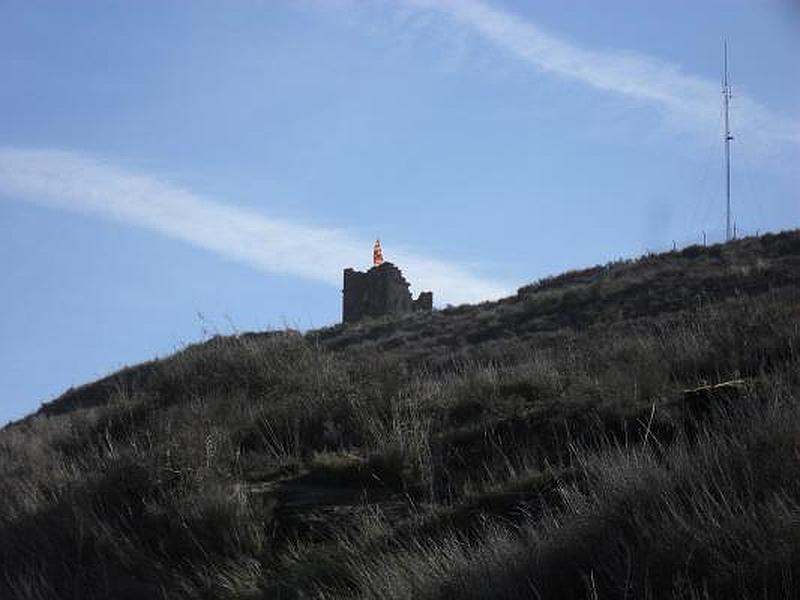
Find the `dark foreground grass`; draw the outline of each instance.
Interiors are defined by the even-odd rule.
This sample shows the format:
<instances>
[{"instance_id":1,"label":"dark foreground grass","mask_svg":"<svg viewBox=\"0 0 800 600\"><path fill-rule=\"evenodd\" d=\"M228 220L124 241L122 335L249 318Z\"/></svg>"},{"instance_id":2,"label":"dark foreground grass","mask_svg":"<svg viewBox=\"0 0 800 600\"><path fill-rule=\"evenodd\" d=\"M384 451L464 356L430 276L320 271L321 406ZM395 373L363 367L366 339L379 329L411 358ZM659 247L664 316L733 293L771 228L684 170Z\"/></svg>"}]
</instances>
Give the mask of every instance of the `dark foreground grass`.
<instances>
[{"instance_id":1,"label":"dark foreground grass","mask_svg":"<svg viewBox=\"0 0 800 600\"><path fill-rule=\"evenodd\" d=\"M0 431L0 599L185 598L782 598L800 596L800 291L800 236L795 232L620 264L544 281L505 301L310 333L281 332L219 337L71 391L28 418ZM703 405L687 411L683 390L729 380L741 383L701 397Z\"/></svg>"},{"instance_id":2,"label":"dark foreground grass","mask_svg":"<svg viewBox=\"0 0 800 600\"><path fill-rule=\"evenodd\" d=\"M694 445L681 438L664 451L639 443L625 447L614 443L574 448L574 460L580 474L575 481L559 484L560 509L541 515L524 514L517 523L493 518L476 525L471 535L453 529L436 536L403 540L377 552L359 539L340 545L349 551L346 570L356 596L374 598L673 598L797 598L800 569L800 525L798 441L800 437L800 420L794 394L782 388L763 410L737 410L716 415L711 425ZM320 597L340 597L342 588L319 586ZM760 404L766 398L748 398Z\"/></svg>"}]
</instances>

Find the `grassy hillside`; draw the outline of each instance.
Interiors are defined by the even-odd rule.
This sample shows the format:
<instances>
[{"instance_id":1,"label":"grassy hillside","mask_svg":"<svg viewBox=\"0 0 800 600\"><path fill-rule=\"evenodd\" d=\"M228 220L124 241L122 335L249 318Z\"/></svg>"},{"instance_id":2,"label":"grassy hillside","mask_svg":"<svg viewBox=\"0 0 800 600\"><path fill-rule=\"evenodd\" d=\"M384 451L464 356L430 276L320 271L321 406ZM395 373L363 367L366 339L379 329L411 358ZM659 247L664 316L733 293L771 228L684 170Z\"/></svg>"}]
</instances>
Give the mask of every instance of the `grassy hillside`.
<instances>
[{"instance_id":1,"label":"grassy hillside","mask_svg":"<svg viewBox=\"0 0 800 600\"><path fill-rule=\"evenodd\" d=\"M782 598L800 595L800 233L795 231L605 265L540 281L501 301L328 328L301 335L290 331L221 336L68 392L29 417L0 431L0 598L454 598ZM688 390L729 381L736 383L686 394Z\"/></svg>"}]
</instances>

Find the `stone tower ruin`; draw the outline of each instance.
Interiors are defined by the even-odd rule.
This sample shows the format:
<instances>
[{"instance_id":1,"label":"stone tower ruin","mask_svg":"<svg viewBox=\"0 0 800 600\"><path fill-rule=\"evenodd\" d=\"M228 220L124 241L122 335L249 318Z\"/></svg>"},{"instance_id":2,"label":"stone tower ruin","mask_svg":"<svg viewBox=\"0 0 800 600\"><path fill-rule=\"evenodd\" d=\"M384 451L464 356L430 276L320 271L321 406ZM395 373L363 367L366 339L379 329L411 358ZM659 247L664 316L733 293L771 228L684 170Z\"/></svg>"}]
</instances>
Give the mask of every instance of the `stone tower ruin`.
<instances>
[{"instance_id":1,"label":"stone tower ruin","mask_svg":"<svg viewBox=\"0 0 800 600\"><path fill-rule=\"evenodd\" d=\"M344 273L343 302L343 322L350 323L369 317L377 317L388 314L402 313L420 310L431 311L433 304L433 292L423 292L414 300L409 290L409 284L398 267L391 263L383 260L380 242L377 240L373 252L374 266L366 272L357 271L352 268L345 268Z\"/></svg>"}]
</instances>

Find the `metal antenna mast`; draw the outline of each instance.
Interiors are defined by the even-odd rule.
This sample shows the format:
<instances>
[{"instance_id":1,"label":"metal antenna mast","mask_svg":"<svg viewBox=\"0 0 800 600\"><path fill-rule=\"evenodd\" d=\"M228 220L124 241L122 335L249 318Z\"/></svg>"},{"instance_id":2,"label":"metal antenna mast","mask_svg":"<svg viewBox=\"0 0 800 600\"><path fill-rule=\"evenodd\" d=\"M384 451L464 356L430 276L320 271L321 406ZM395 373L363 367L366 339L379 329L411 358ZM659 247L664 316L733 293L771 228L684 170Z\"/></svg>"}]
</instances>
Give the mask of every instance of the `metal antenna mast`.
<instances>
[{"instance_id":1,"label":"metal antenna mast","mask_svg":"<svg viewBox=\"0 0 800 600\"><path fill-rule=\"evenodd\" d=\"M733 237L732 233L731 216L731 179L730 156L730 142L734 139L730 132L729 119L729 105L732 95L728 79L728 51L727 40L724 43L724 58L723 81L722 91L724 107L724 130L725 164L726 186L726 241L730 241Z\"/></svg>"}]
</instances>

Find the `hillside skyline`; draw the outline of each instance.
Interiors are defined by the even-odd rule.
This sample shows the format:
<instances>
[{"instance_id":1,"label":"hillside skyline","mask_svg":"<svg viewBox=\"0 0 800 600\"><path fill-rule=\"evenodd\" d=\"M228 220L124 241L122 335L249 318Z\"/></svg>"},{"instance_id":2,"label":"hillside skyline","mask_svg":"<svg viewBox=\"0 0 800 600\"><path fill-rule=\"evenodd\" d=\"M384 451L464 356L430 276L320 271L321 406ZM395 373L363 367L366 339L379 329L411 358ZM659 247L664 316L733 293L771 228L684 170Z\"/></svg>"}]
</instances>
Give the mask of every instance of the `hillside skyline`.
<instances>
[{"instance_id":1,"label":"hillside skyline","mask_svg":"<svg viewBox=\"0 0 800 600\"><path fill-rule=\"evenodd\" d=\"M559 7L541 3L410 0L391 2L283 2L180 5L83 3L76 10L51 2L9 2L0 7L0 74L8 84L0 99L0 245L8 290L0 302L3 329L0 422L22 416L63 391L126 365L165 354L210 332L289 326L306 329L338 322L342 268L368 266L373 238L383 239L388 258L401 267L416 290L432 289L439 305L498 298L542 276L693 242L720 240L723 222L719 76L723 38L730 43L733 107L734 216L743 234L795 228L800 222L796 165L800 147L797 15L789 3L710 2L699 7L687 2L645 7L632 1Z\"/></svg>"}]
</instances>

